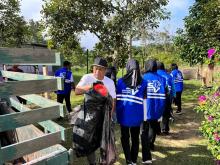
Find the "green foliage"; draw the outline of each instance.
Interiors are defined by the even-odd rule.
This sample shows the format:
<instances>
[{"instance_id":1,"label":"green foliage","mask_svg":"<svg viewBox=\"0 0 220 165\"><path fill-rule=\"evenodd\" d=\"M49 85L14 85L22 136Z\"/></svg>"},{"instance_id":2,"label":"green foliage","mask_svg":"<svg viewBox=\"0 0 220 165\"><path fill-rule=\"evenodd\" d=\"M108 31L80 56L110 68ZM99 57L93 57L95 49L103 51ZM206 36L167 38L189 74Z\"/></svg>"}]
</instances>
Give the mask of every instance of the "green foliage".
<instances>
[{"instance_id":1,"label":"green foliage","mask_svg":"<svg viewBox=\"0 0 220 165\"><path fill-rule=\"evenodd\" d=\"M0 46L5 46L10 47L14 46L19 47L25 42L25 35L27 34L26 27L27 29L27 25L24 19L24 18L19 15L20 9L20 1L16 0L2 0L0 3Z\"/></svg>"},{"instance_id":2,"label":"green foliage","mask_svg":"<svg viewBox=\"0 0 220 165\"><path fill-rule=\"evenodd\" d=\"M42 33L44 29L44 27L43 23L39 21L35 22L36 21L31 20L27 23L21 15L20 17L20 1L18 0L2 0L0 3L0 46L5 47L20 47L25 44L28 43L45 43Z\"/></svg>"},{"instance_id":3,"label":"green foliage","mask_svg":"<svg viewBox=\"0 0 220 165\"><path fill-rule=\"evenodd\" d=\"M28 23L28 29L27 29L29 34L28 35L27 39L26 37L26 42L31 43L39 43L46 44L46 42L42 34L45 29L45 27L42 21L38 21L30 20Z\"/></svg>"},{"instance_id":4,"label":"green foliage","mask_svg":"<svg viewBox=\"0 0 220 165\"><path fill-rule=\"evenodd\" d=\"M151 59L153 58L163 62L168 70L169 68L171 63L177 63L177 64L181 63L180 59L178 57L177 53L174 48L172 44L166 43L166 45L164 44L151 44L147 45L145 52L145 54L143 54L143 47L133 47L133 54L134 58L138 60L143 68L144 64L144 63L147 59Z\"/></svg>"},{"instance_id":5,"label":"green foliage","mask_svg":"<svg viewBox=\"0 0 220 165\"><path fill-rule=\"evenodd\" d=\"M128 47L127 38L128 34L134 36L133 31L138 32L138 28L141 24L143 29L145 26L152 27L158 27L158 20L167 18L167 13L161 8L167 4L167 0L149 1L150 0L137 1L139 0L129 1L131 0L122 1L108 0L110 1L96 0L45 0L45 4L43 10L44 15L46 19L46 24L50 29L50 33L54 42L56 46L66 45L66 48L72 49L76 46L78 41L76 36L80 33L88 30L89 31L97 36L103 46L102 50L108 52L108 54L115 50L117 51L117 61L119 66L123 66L125 60L128 56Z\"/></svg>"},{"instance_id":6,"label":"green foliage","mask_svg":"<svg viewBox=\"0 0 220 165\"><path fill-rule=\"evenodd\" d=\"M71 62L73 66L77 66L81 67L86 65L86 52L78 45L73 49L71 50L70 51L66 45L62 45L59 49L62 54L66 60L71 61Z\"/></svg>"},{"instance_id":7,"label":"green foliage","mask_svg":"<svg viewBox=\"0 0 220 165\"><path fill-rule=\"evenodd\" d=\"M198 63L203 64L205 59L207 54L207 50L213 47L217 49L219 48L220 40L220 32L219 34L220 28L220 9L219 0L197 0L194 4L190 9L189 13L191 13L185 19L185 31L181 30L181 29L177 31L177 36L174 40L175 44L179 51L180 57L185 61L193 65Z\"/></svg>"},{"instance_id":8,"label":"green foliage","mask_svg":"<svg viewBox=\"0 0 220 165\"><path fill-rule=\"evenodd\" d=\"M220 160L220 126L219 128L220 122L219 110L220 108L220 94L218 90L217 92L217 88L215 88L211 90L204 89L200 89L198 92L201 94L202 94L199 98L199 107L198 105L195 109L199 112L203 112L205 119L201 124L200 130L201 130L203 134L208 140L209 141L208 148L216 159Z\"/></svg>"}]
</instances>

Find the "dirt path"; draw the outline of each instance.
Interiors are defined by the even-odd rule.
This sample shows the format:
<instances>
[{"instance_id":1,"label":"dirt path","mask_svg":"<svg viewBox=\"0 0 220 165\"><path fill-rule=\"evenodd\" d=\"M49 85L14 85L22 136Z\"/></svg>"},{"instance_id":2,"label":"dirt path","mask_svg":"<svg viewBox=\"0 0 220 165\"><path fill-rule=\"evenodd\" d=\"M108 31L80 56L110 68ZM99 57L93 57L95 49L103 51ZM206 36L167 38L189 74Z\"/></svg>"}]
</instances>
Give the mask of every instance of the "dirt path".
<instances>
[{"instance_id":1,"label":"dirt path","mask_svg":"<svg viewBox=\"0 0 220 165\"><path fill-rule=\"evenodd\" d=\"M175 115L175 121L171 125L171 132L169 136L157 136L155 150L156 151L152 152L153 156L156 160L152 163L155 165L214 165L214 160L210 153L207 149L207 144L199 130L200 124L203 118L202 115L197 113L193 110L197 103L197 98L193 95L193 91L199 88L199 82L191 81L186 81L185 88L183 94L183 106L182 104L183 111L183 115ZM121 145L118 137L117 139L117 146L119 150L120 148L119 155L119 159L116 165L125 165L124 157L121 147ZM138 164L141 164L141 152L139 152L139 160ZM119 131L117 131L117 135L121 135ZM176 108L177 107L173 107L175 112Z\"/></svg>"},{"instance_id":2,"label":"dirt path","mask_svg":"<svg viewBox=\"0 0 220 165\"><path fill-rule=\"evenodd\" d=\"M157 159L152 163L155 165L214 165L214 161L210 153L207 149L206 142L199 131L199 127L202 120L202 115L197 113L192 109L195 107L197 100L193 95L192 91L196 90L199 87L190 81L185 84L185 89L183 95L183 115L175 115L175 121L171 125L171 131L170 135L166 136L157 136L155 146L155 150L152 154L154 159ZM121 147L120 136L120 132L119 125L116 125L115 131L116 137L116 141L118 156L118 160L114 165L126 165L124 155ZM75 165L88 165L85 158L80 159L75 159ZM137 164L141 164L142 157L141 150L141 145L140 145L138 161ZM175 106L174 111L175 113Z\"/></svg>"}]
</instances>

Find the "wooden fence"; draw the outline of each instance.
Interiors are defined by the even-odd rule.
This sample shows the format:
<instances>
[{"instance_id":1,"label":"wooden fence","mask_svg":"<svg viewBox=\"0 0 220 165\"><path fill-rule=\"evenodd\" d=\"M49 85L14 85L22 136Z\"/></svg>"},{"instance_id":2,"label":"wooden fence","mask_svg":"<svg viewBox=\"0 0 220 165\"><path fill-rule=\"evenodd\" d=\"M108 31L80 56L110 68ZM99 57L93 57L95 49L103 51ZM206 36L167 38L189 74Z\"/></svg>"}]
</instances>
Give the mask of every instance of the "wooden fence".
<instances>
[{"instance_id":1,"label":"wooden fence","mask_svg":"<svg viewBox=\"0 0 220 165\"><path fill-rule=\"evenodd\" d=\"M38 94L45 92L51 92L63 89L63 80L60 78L56 78L52 76L46 76L33 74L13 72L1 70L0 75L1 76L18 81L11 81L0 83L0 100L5 99L9 102L11 107L15 108L18 112L2 115L0 117L0 132L12 130L16 130L19 142L7 146L1 147L0 143L0 165L2 165L6 162L22 157L27 161L27 164L52 165L65 165L72 164L73 156L71 147L72 143L72 129L67 123L67 112L64 105L45 98ZM7 64L14 65L12 64L27 65L41 65L45 66L50 65L61 66L60 54L47 49L29 48L0 48L0 64ZM28 101L28 105L23 105L17 100L15 96L19 96ZM59 118L59 124L58 124L52 120ZM29 107L30 104L38 107L33 109Z\"/></svg>"}]
</instances>

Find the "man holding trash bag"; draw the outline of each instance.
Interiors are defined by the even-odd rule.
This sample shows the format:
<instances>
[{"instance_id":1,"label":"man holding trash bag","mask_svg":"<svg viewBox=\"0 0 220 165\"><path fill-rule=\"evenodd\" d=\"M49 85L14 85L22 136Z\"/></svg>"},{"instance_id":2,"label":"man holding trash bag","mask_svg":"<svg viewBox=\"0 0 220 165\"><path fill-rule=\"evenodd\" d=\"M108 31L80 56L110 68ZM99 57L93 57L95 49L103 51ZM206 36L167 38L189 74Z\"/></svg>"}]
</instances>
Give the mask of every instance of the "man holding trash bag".
<instances>
[{"instance_id":1,"label":"man holding trash bag","mask_svg":"<svg viewBox=\"0 0 220 165\"><path fill-rule=\"evenodd\" d=\"M82 77L75 90L75 94L78 95L84 94L85 96L84 104L83 109L79 114L79 116L73 129L73 140L75 144L76 149L76 153L79 156L87 156L88 161L90 165L95 165L96 163L95 150L101 146L101 160L103 164L112 164L115 160L116 153L113 151L113 155L109 155L108 149L115 149L114 142L114 136L113 131L111 127L111 115L114 111L115 107L115 101L116 95L114 82L110 79L105 76L107 66L107 62L104 58L97 57L94 62L93 67L93 73L87 74Z\"/></svg>"}]
</instances>

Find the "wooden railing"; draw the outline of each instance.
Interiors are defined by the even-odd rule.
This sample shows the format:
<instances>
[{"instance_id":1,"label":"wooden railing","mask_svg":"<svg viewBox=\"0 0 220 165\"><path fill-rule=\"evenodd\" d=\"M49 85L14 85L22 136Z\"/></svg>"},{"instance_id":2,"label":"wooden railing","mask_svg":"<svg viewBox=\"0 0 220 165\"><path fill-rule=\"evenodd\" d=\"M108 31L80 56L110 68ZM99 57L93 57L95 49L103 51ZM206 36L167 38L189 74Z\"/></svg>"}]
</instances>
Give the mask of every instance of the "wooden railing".
<instances>
[{"instance_id":1,"label":"wooden railing","mask_svg":"<svg viewBox=\"0 0 220 165\"><path fill-rule=\"evenodd\" d=\"M56 78L52 76L47 76L25 73L12 72L0 70L0 76L18 81L11 81L0 83L0 99L7 99L11 107L15 108L18 112L2 115L0 117L0 132L15 130L16 128L23 129L28 129L29 138L7 146L1 147L0 143L0 165L4 164L4 163L24 156L40 150L44 149L43 155L36 160L32 160L27 164L40 164L63 165L72 164L72 151L71 147L72 141L72 129L66 123L67 115L65 106L52 100L47 99L38 94L45 92L50 92L63 89L63 80L60 78ZM61 62L59 53L46 49L18 48L0 48L0 64L9 64L11 65L15 64L24 65L53 65L60 66ZM23 105L13 96L19 96L26 100L30 103L35 105L39 108L32 109L25 105ZM40 130L35 125L41 126L45 132L37 137L33 130ZM59 123L65 123L63 124L58 124L51 120L59 118ZM29 125L29 128L26 126ZM58 145L55 147L52 146ZM67 126L67 128L63 126Z\"/></svg>"}]
</instances>

